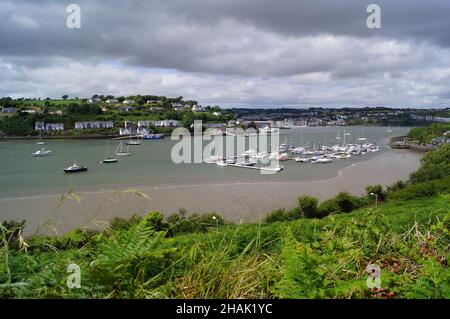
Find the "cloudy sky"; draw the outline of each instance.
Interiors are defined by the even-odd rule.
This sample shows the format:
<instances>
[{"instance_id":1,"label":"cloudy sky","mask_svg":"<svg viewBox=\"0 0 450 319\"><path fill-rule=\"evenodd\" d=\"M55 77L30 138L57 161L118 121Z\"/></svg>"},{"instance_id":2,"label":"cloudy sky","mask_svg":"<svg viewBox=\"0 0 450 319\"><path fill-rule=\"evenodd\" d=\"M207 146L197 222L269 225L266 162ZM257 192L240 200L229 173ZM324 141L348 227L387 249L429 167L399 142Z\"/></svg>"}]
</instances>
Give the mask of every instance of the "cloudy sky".
<instances>
[{"instance_id":1,"label":"cloudy sky","mask_svg":"<svg viewBox=\"0 0 450 319\"><path fill-rule=\"evenodd\" d=\"M94 94L130 95L135 94L156 94L196 99L203 104L250 107L287 106L349 106L448 107L450 103L450 1L446 0L276 0L89 0L11 0L0 0L0 96L27 97L59 97L64 94L88 98ZM81 29L70 29L66 27L67 7L72 2L81 6ZM382 29L367 29L368 3L378 3L381 8Z\"/></svg>"}]
</instances>

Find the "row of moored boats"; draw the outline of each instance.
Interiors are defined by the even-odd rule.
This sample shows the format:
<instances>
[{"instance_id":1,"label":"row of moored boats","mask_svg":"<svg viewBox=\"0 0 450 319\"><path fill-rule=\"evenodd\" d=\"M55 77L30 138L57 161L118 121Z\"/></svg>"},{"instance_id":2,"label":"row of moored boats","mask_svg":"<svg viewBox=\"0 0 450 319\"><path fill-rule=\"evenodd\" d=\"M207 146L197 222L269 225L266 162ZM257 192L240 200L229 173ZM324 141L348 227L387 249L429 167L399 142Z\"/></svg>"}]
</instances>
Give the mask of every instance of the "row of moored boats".
<instances>
[{"instance_id":1,"label":"row of moored boats","mask_svg":"<svg viewBox=\"0 0 450 319\"><path fill-rule=\"evenodd\" d=\"M139 139L133 140L130 137L130 140L124 143L121 141L117 147L115 151L113 156L108 155L109 153L109 142L107 145L108 150L107 151L107 157L100 161L100 163L109 164L118 162L118 159L114 156L120 157L127 156L131 156L131 153L129 149L129 146L141 145L141 141ZM36 144L43 147L37 151L32 153L32 156L37 157L43 157L50 156L53 152L50 150L48 150L44 147L45 143L39 139L39 140ZM66 173L72 173L85 172L88 170L87 166L78 165L77 163L72 163L74 164L62 170ZM146 138L149 139L161 139L159 138ZM126 149L124 146L125 143Z\"/></svg>"}]
</instances>

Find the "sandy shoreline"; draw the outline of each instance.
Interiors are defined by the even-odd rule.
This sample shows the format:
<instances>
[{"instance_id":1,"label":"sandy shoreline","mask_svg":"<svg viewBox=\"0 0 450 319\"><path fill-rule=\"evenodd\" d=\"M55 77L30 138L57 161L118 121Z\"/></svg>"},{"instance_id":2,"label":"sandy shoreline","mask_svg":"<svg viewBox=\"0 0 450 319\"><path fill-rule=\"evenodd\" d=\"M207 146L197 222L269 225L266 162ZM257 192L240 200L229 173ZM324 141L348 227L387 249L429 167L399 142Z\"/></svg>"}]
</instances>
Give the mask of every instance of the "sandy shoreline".
<instances>
[{"instance_id":1,"label":"sandy shoreline","mask_svg":"<svg viewBox=\"0 0 450 319\"><path fill-rule=\"evenodd\" d=\"M329 179L315 181L226 183L145 187L137 189L150 197L148 198L124 191L99 191L80 193L81 203L74 199L65 199L62 203L60 195L49 195L4 199L0 199L0 220L11 219L27 221L26 234L32 233L41 225L40 231L47 233L63 233L77 226L90 226L107 221L116 216L128 216L134 213L144 215L150 211L157 210L169 215L181 208L197 213L216 212L228 219L237 222L241 221L246 222L258 220L267 213L279 208L291 208L295 206L297 197L306 194L312 195L324 200L342 191L347 191L354 194L363 194L366 186L370 184L389 184L397 180L406 180L411 172L419 168L421 155L407 151L393 150L351 165L339 171L337 176Z\"/></svg>"}]
</instances>

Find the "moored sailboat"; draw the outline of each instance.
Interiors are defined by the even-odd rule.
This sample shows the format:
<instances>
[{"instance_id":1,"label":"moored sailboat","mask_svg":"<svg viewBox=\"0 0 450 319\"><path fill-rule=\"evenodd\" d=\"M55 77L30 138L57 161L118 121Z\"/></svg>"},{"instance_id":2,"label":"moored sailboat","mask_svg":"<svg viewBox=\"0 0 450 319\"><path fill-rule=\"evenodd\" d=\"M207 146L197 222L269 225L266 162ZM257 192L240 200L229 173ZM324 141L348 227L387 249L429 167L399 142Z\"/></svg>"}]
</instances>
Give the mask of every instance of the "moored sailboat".
<instances>
[{"instance_id":1,"label":"moored sailboat","mask_svg":"<svg viewBox=\"0 0 450 319\"><path fill-rule=\"evenodd\" d=\"M109 153L109 141L107 144L107 158L102 160L101 163L116 163L117 161L117 159L112 157L108 155Z\"/></svg>"},{"instance_id":2,"label":"moored sailboat","mask_svg":"<svg viewBox=\"0 0 450 319\"><path fill-rule=\"evenodd\" d=\"M123 144L121 141L116 149L115 154L118 156L129 156L132 154L129 151L129 146L128 144L125 152L123 149Z\"/></svg>"}]
</instances>

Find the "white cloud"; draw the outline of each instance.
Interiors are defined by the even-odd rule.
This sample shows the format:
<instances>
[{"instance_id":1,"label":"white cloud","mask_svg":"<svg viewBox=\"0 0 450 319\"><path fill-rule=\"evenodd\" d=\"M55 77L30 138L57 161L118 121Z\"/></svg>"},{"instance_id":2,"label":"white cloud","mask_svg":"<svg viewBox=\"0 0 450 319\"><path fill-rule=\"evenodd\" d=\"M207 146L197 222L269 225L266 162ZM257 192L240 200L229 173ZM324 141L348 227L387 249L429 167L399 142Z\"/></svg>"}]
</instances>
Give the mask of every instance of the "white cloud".
<instances>
[{"instance_id":1,"label":"white cloud","mask_svg":"<svg viewBox=\"0 0 450 319\"><path fill-rule=\"evenodd\" d=\"M0 95L54 97L69 94L73 96L90 96L96 93L120 95L141 94L181 95L209 104L236 106L328 105L333 106L358 105L445 106L448 98L450 51L446 46L448 18L444 13L450 5L436 0L430 0L442 9L432 9L418 1L412 0L407 15L404 7L391 1L382 0L383 12L387 12L382 31L368 32L365 26L365 8L363 2L341 0L338 7L322 0L307 0L299 2L251 0L245 2L234 0L213 2L208 0L170 1L129 2L112 0L108 7L102 2L81 0L83 27L77 31L65 28L66 6L57 0L27 1L4 1L0 9ZM405 14L413 20L404 21Z\"/></svg>"},{"instance_id":2,"label":"white cloud","mask_svg":"<svg viewBox=\"0 0 450 319\"><path fill-rule=\"evenodd\" d=\"M12 14L9 19L11 23L15 26L20 28L31 29L38 29L39 27L39 23L31 17L22 15L14 14Z\"/></svg>"},{"instance_id":3,"label":"white cloud","mask_svg":"<svg viewBox=\"0 0 450 319\"><path fill-rule=\"evenodd\" d=\"M116 95L157 94L172 96L182 95L187 98L196 99L205 104L232 106L309 106L313 105L332 106L366 106L385 105L427 107L447 102L446 98L439 95L446 93L446 86L450 78L450 67L445 69L434 69L431 73L437 75L423 78L421 69L392 77L388 74L382 74L367 78L352 78L333 80L325 73L317 73L279 77L248 77L220 76L196 73L189 73L154 69L144 70L121 65L103 63L99 64L86 64L64 58L57 58L50 66L38 67L31 69L0 60L0 82L7 84L0 89L0 94L6 95L10 91L14 97L59 97L64 94L81 97L88 97L95 93Z\"/></svg>"}]
</instances>

